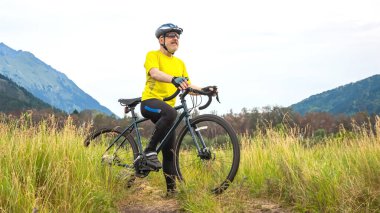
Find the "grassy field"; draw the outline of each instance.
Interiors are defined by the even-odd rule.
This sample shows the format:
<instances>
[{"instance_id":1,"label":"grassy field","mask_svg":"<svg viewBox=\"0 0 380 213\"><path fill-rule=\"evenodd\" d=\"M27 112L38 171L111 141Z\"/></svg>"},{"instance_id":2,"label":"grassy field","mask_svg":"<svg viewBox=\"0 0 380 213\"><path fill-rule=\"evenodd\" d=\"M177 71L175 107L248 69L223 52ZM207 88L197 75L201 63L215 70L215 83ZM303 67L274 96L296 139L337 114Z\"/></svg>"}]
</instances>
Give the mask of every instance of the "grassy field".
<instances>
[{"instance_id":1,"label":"grassy field","mask_svg":"<svg viewBox=\"0 0 380 213\"><path fill-rule=\"evenodd\" d=\"M180 210L195 212L244 212L263 207L259 201L265 200L282 206L283 211L308 212L376 212L380 207L380 119L374 129L376 135L358 127L355 132L347 132L343 130L336 136L324 139L315 145L313 141L299 137L299 131L292 129L278 131L268 128L265 133L258 133L251 137L241 135L241 162L237 177L228 190L220 196L213 196L201 186L190 180L196 177L188 177L186 184L179 185L180 191L177 197L167 201L175 202ZM59 127L53 117L40 124L32 125L26 117L13 122L0 121L0 212L94 212L119 212L120 203L131 205L138 202L144 204L144 200L150 203L151 189L158 189L163 195L165 188L162 173L152 173L145 179L136 182L132 188L125 188L126 184L119 171L101 164L96 152L90 151L83 146L83 141L88 128L75 128L69 118L63 127ZM139 189L148 193L138 193ZM146 186L139 188L138 183Z\"/></svg>"}]
</instances>

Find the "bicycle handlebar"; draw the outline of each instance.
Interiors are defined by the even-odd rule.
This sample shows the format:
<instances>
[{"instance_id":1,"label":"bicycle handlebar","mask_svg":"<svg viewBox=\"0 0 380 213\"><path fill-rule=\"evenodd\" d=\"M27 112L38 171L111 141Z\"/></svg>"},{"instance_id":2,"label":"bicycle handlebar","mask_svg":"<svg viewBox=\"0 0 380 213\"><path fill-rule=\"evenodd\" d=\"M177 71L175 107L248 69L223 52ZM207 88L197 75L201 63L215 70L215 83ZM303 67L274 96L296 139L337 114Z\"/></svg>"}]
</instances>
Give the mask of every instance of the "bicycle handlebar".
<instances>
[{"instance_id":1,"label":"bicycle handlebar","mask_svg":"<svg viewBox=\"0 0 380 213\"><path fill-rule=\"evenodd\" d=\"M175 93L174 93L170 96L168 97L163 99L163 101L167 101L171 100L177 96L180 92L180 91L178 88Z\"/></svg>"},{"instance_id":2,"label":"bicycle handlebar","mask_svg":"<svg viewBox=\"0 0 380 213\"><path fill-rule=\"evenodd\" d=\"M185 97L189 92L193 92L198 94L208 96L208 101L204 105L199 107L199 111L200 110L206 109L211 103L212 101L212 97L215 93L216 94L216 98L219 103L220 103L218 95L218 93L213 91L207 92L199 90L194 89L189 87L190 88L185 89L183 93L181 95L181 99ZM168 97L163 99L164 101L168 101L176 97L180 92L180 91L178 88L175 93ZM217 91L217 87L215 86L211 87L216 91Z\"/></svg>"}]
</instances>

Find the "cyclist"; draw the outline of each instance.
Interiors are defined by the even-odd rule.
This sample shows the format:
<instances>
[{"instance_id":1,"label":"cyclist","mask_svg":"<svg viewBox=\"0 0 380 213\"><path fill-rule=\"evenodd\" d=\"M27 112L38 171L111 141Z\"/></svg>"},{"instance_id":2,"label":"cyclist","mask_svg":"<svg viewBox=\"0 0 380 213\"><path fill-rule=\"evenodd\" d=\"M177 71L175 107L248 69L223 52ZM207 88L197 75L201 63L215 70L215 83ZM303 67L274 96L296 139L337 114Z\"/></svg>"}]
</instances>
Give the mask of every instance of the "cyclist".
<instances>
[{"instance_id":1,"label":"cyclist","mask_svg":"<svg viewBox=\"0 0 380 213\"><path fill-rule=\"evenodd\" d=\"M175 137L174 133L169 137L169 141L162 150L163 156L163 165L157 158L156 147L166 134L176 119L177 111L173 108L175 104L175 99L165 102L162 100L171 95L178 89L184 90L189 87L200 90L200 88L191 84L184 62L174 55L179 46L179 40L182 33L183 29L171 23L161 25L156 31L155 35L159 42L160 46L160 50L151 51L147 53L144 66L146 70L146 81L145 88L142 94L141 112L144 117L149 119L155 123L155 128L148 144L144 152L147 160L147 164L154 170L162 168L166 181L168 193L175 192L175 178L176 174L174 164L174 146Z\"/></svg>"}]
</instances>

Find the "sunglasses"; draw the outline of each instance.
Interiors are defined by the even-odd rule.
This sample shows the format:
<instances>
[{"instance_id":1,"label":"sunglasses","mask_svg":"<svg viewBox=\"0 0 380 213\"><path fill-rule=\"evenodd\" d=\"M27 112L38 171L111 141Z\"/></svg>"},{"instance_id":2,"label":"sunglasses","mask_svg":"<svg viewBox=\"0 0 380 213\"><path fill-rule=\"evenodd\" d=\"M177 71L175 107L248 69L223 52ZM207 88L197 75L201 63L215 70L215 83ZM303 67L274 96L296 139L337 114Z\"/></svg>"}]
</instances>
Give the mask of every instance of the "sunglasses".
<instances>
[{"instance_id":1,"label":"sunglasses","mask_svg":"<svg viewBox=\"0 0 380 213\"><path fill-rule=\"evenodd\" d=\"M180 39L180 35L178 33L172 32L170 32L166 34L165 37L173 38L177 37L175 38Z\"/></svg>"}]
</instances>

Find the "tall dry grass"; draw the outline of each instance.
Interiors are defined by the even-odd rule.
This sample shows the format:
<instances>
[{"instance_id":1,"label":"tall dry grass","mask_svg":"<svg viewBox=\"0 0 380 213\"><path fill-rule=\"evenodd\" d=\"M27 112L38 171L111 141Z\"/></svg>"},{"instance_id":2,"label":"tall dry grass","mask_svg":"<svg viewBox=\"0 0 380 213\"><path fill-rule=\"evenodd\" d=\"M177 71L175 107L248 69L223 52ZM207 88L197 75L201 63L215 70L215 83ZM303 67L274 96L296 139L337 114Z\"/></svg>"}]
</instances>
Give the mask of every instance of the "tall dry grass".
<instances>
[{"instance_id":1,"label":"tall dry grass","mask_svg":"<svg viewBox=\"0 0 380 213\"><path fill-rule=\"evenodd\" d=\"M327 138L313 146L309 146L311 139L303 139L299 131L295 129L290 129L283 131L276 131L272 129L267 129L266 133L260 133L252 137L242 137L242 156L239 177L236 181L236 187L232 189L232 193L242 194L239 191L248 189L251 198L267 198L282 203L293 211L338 212L377 212L380 208L380 119L377 117L377 122L370 132L367 127L356 126L355 132L348 132L343 129L338 135Z\"/></svg>"},{"instance_id":2,"label":"tall dry grass","mask_svg":"<svg viewBox=\"0 0 380 213\"><path fill-rule=\"evenodd\" d=\"M241 148L241 161L237 177L226 192L219 196L211 195L207 189L207 178L202 178L203 184L197 182L196 172L193 178L189 172L186 183L178 185L180 190L177 198L183 211L195 212L247 212L260 207L257 200L266 200L281 204L283 209L302 212L376 212L380 207L380 118L370 132L367 127L357 126L354 132L348 132L343 129L337 135L325 138L317 143L301 137L301 132L296 129L286 129L277 130L270 128L253 136L240 136ZM25 118L12 122L0 122L0 212L30 212L34 210L41 212L110 212L117 211L116 203L126 195L133 200L134 190L125 190L123 180L115 169L100 164L99 155L102 150L84 148L82 143L88 128L74 128L69 118L63 128L59 128L53 118L34 126ZM150 185L165 190L164 180L161 173L150 173L147 179Z\"/></svg>"},{"instance_id":3,"label":"tall dry grass","mask_svg":"<svg viewBox=\"0 0 380 213\"><path fill-rule=\"evenodd\" d=\"M229 189L221 195L217 196L210 194L207 187L207 178L200 178L198 172L188 173L187 181L181 184L178 198L183 209L192 212L250 212L259 209L268 210L265 204L280 204L280 211L299 212L378 212L380 208L380 119L377 117L377 124L370 129L366 126L356 126L353 132L349 132L343 129L337 134L318 141L303 138L301 130L295 128L278 130L269 128L252 136L241 136L241 160L238 175ZM150 179L151 183L163 188L165 184L157 177ZM199 178L203 182L198 182Z\"/></svg>"},{"instance_id":4,"label":"tall dry grass","mask_svg":"<svg viewBox=\"0 0 380 213\"><path fill-rule=\"evenodd\" d=\"M0 124L0 212L30 212L34 211L43 212L108 212L117 211L113 200L122 195L120 184L117 179L117 175L108 167L103 167L94 153L90 153L82 146L84 135L88 128L75 128L69 118L63 128L59 128L53 117L37 125L32 124L27 114L18 120L5 122L3 118Z\"/></svg>"}]
</instances>

